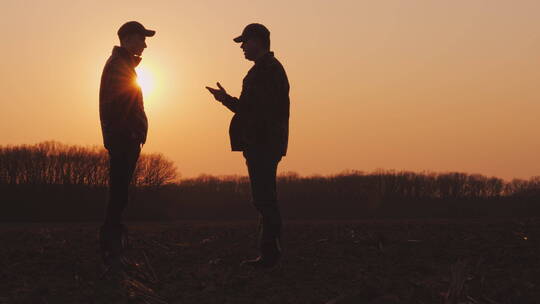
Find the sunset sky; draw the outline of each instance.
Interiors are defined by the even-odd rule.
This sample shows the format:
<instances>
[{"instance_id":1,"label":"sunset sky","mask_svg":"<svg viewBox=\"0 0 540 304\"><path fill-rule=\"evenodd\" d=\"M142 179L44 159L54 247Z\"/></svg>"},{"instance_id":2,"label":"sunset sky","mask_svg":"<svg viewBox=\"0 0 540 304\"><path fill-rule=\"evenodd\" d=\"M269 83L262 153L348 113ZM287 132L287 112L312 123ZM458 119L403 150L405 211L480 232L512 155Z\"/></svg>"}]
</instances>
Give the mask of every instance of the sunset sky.
<instances>
[{"instance_id":1,"label":"sunset sky","mask_svg":"<svg viewBox=\"0 0 540 304\"><path fill-rule=\"evenodd\" d=\"M252 64L244 59L238 44L232 41L249 22L264 23L271 31L272 49L287 71L291 85L290 149L280 166L280 172L295 171L303 175L340 173L345 170L371 171L377 168L420 171L459 171L511 178L527 178L540 174L540 0L502 1L461 0L293 1L154 1L2 0L0 24L2 29L0 89L0 145L30 144L48 140L81 145L102 145L98 108L99 81L103 66L117 40L116 31L125 21L136 20L157 31L156 36L147 39L148 48L144 53L140 68L152 79L153 89L145 94L145 106L149 121L149 136L143 152L158 152L175 161L182 176L246 174L242 154L230 152L228 130L231 113L213 100L204 87L219 81L234 96L239 96L242 79Z\"/></svg>"}]
</instances>

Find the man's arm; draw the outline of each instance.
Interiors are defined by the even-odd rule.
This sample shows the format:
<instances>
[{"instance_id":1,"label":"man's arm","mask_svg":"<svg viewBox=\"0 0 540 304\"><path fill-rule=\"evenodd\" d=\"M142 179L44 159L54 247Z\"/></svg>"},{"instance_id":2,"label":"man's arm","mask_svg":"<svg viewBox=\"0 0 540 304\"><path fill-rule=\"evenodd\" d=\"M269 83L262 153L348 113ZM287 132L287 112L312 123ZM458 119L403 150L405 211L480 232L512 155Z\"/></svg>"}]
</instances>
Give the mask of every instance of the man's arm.
<instances>
[{"instance_id":1,"label":"man's arm","mask_svg":"<svg viewBox=\"0 0 540 304\"><path fill-rule=\"evenodd\" d=\"M238 98L229 95L226 91L220 84L218 81L217 85L219 89L212 88L207 86L206 89L213 95L216 100L220 102L231 111L236 114L238 110L238 102L239 102Z\"/></svg>"},{"instance_id":2,"label":"man's arm","mask_svg":"<svg viewBox=\"0 0 540 304\"><path fill-rule=\"evenodd\" d=\"M230 96L228 96L228 98L220 102L231 111L234 113L237 113L238 109L238 102L239 102L238 98Z\"/></svg>"}]
</instances>

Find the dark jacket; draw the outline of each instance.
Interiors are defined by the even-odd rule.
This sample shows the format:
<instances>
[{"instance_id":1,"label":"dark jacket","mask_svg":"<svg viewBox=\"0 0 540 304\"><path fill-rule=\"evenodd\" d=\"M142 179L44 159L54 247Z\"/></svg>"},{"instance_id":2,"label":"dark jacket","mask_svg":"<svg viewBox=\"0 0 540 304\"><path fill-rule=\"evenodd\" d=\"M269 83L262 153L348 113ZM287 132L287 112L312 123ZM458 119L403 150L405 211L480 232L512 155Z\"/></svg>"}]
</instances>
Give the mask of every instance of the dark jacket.
<instances>
[{"instance_id":1,"label":"dark jacket","mask_svg":"<svg viewBox=\"0 0 540 304\"><path fill-rule=\"evenodd\" d=\"M135 69L141 59L132 55L125 49L121 47L115 46L110 57L106 63L102 73L99 100L99 107L101 124L105 148L109 149L112 147L133 143L140 143L144 144L146 140L148 127L147 118L144 110L142 90L136 82L137 75Z\"/></svg>"},{"instance_id":2,"label":"dark jacket","mask_svg":"<svg viewBox=\"0 0 540 304\"><path fill-rule=\"evenodd\" d=\"M250 150L272 152L285 156L287 151L289 127L289 107L290 107L288 78L284 69L280 62L275 58L273 53L269 52L261 58L257 60L244 79L241 94L238 99L234 98L223 103L235 113L231 121L229 131L232 151L245 151Z\"/></svg>"}]
</instances>

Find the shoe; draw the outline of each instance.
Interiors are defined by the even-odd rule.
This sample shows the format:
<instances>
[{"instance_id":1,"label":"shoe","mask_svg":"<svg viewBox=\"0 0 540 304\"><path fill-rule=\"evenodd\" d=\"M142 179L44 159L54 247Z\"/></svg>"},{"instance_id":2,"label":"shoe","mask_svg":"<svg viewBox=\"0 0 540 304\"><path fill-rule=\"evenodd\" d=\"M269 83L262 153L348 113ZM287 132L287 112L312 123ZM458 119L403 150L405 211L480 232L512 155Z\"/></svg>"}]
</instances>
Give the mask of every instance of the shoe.
<instances>
[{"instance_id":1,"label":"shoe","mask_svg":"<svg viewBox=\"0 0 540 304\"><path fill-rule=\"evenodd\" d=\"M128 245L128 238L127 229L125 225L121 224L117 226L113 226L103 225L100 229L99 238L102 257L103 261L107 266L118 265L123 263L123 257L125 249L127 249Z\"/></svg>"},{"instance_id":2,"label":"shoe","mask_svg":"<svg viewBox=\"0 0 540 304\"><path fill-rule=\"evenodd\" d=\"M264 258L261 256L258 257L250 260L246 260L241 263L242 266L246 266L255 268L264 269L272 268L277 265L278 261L279 261L279 257L276 256L274 259Z\"/></svg>"}]
</instances>

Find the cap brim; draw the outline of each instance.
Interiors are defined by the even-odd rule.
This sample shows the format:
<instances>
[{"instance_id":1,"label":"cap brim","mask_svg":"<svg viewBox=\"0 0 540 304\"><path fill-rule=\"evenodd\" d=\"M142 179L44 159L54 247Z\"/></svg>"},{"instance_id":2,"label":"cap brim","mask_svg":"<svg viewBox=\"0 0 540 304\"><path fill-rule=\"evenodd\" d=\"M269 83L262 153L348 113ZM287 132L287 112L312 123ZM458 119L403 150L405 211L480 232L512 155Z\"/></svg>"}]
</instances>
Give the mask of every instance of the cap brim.
<instances>
[{"instance_id":1,"label":"cap brim","mask_svg":"<svg viewBox=\"0 0 540 304\"><path fill-rule=\"evenodd\" d=\"M156 31L152 30L148 30L146 29L144 33L145 36L148 37L153 37L155 35Z\"/></svg>"},{"instance_id":2,"label":"cap brim","mask_svg":"<svg viewBox=\"0 0 540 304\"><path fill-rule=\"evenodd\" d=\"M246 37L240 36L237 37L232 40L237 43L244 42L245 38Z\"/></svg>"}]
</instances>

